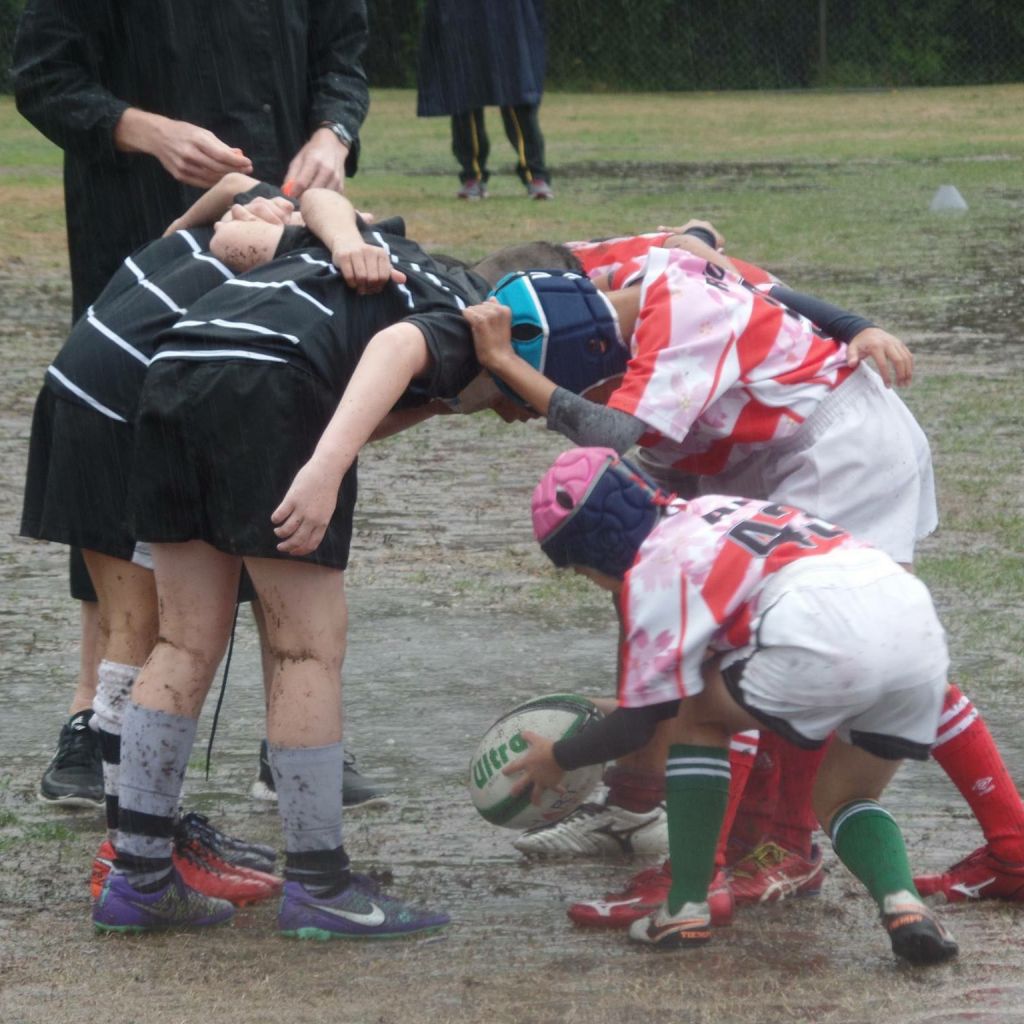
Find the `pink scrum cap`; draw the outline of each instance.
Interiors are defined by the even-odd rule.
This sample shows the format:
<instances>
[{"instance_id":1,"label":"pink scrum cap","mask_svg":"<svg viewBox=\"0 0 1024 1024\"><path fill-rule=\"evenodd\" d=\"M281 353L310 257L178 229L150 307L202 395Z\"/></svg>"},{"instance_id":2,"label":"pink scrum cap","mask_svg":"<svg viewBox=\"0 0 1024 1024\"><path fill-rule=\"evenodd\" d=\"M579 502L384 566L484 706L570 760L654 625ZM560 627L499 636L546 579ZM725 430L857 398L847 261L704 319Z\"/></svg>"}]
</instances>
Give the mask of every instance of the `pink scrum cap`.
<instances>
[{"instance_id":1,"label":"pink scrum cap","mask_svg":"<svg viewBox=\"0 0 1024 1024\"><path fill-rule=\"evenodd\" d=\"M640 471L620 458L613 449L596 447L572 449L560 455L535 489L532 500L534 533L543 550L556 566L585 566L620 579L634 562L640 546L660 518L669 499Z\"/></svg>"}]
</instances>

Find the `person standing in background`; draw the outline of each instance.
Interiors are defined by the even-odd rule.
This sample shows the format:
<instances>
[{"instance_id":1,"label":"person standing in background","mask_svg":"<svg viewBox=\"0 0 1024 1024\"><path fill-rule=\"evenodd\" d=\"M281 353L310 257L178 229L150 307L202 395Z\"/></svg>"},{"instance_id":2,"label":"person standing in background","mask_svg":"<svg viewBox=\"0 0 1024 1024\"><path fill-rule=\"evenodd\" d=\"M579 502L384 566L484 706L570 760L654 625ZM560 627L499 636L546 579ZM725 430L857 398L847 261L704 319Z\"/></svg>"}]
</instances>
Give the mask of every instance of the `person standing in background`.
<instances>
[{"instance_id":1,"label":"person standing in background","mask_svg":"<svg viewBox=\"0 0 1024 1024\"><path fill-rule=\"evenodd\" d=\"M217 0L156 0L142 5L105 0L28 0L18 26L11 71L16 102L21 115L64 151L65 204L72 289L72 320L83 315L128 254L154 239L206 189L232 170L284 185L294 199L310 186L343 190L346 176L356 173L359 151L358 135L369 106L368 86L360 61L368 37L365 0ZM82 603L82 647L78 683L55 756L42 779L41 799L71 806L102 806L102 777L95 735L88 727L96 681L98 650L95 594L78 550L72 553L71 594Z\"/></svg>"},{"instance_id":2,"label":"person standing in background","mask_svg":"<svg viewBox=\"0 0 1024 1024\"><path fill-rule=\"evenodd\" d=\"M544 0L427 0L420 39L418 70L418 117L451 115L452 150L460 166L458 199L475 200L487 198L489 142L484 121L484 106L499 106L505 131L517 155L516 170L531 199L546 200L554 197L545 163L544 144L538 117L545 72Z\"/></svg>"}]
</instances>

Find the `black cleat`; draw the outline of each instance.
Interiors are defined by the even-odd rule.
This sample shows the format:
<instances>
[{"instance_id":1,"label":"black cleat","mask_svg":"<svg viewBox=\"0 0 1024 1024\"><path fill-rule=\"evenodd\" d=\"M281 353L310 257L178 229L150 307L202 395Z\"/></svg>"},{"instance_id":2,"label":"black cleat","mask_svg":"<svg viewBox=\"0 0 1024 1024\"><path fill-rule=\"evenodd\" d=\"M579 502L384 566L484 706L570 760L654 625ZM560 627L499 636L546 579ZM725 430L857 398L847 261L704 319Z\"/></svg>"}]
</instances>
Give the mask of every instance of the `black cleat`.
<instances>
[{"instance_id":1,"label":"black cleat","mask_svg":"<svg viewBox=\"0 0 1024 1024\"><path fill-rule=\"evenodd\" d=\"M89 723L93 713L91 708L73 715L62 727L56 752L42 777L38 793L39 799L44 802L72 808L104 808L104 798L102 763L98 734L91 729Z\"/></svg>"},{"instance_id":2,"label":"black cleat","mask_svg":"<svg viewBox=\"0 0 1024 1024\"><path fill-rule=\"evenodd\" d=\"M890 938L892 949L895 955L915 965L927 965L940 963L958 956L959 948L951 934L940 924L931 911L918 897L907 891L902 891L885 897L882 922Z\"/></svg>"},{"instance_id":3,"label":"black cleat","mask_svg":"<svg viewBox=\"0 0 1024 1024\"><path fill-rule=\"evenodd\" d=\"M344 768L342 784L343 806L349 810L379 806L383 806L389 803L389 798L356 769L354 755L346 751L344 757ZM277 796L275 784L269 762L267 740L261 740L259 759L259 775L250 788L250 795L253 799L265 801L277 801Z\"/></svg>"}]
</instances>

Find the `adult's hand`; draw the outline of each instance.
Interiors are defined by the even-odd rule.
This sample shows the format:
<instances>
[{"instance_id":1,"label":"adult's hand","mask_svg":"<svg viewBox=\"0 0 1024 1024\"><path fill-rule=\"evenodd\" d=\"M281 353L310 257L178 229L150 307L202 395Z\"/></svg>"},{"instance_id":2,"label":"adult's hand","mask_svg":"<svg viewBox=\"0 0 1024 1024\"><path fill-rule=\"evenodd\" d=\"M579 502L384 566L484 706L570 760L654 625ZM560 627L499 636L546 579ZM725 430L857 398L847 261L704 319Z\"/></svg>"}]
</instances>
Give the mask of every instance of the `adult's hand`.
<instances>
[{"instance_id":1,"label":"adult's hand","mask_svg":"<svg viewBox=\"0 0 1024 1024\"><path fill-rule=\"evenodd\" d=\"M252 171L252 163L241 150L230 147L211 132L189 122L175 120L129 107L121 117L114 131L115 147L125 153L141 152L154 156L171 176L183 183L197 187L210 188L226 174L233 172L248 174Z\"/></svg>"},{"instance_id":2,"label":"adult's hand","mask_svg":"<svg viewBox=\"0 0 1024 1024\"><path fill-rule=\"evenodd\" d=\"M282 190L291 199L297 199L307 188L320 187L340 192L344 190L345 178L345 163L349 150L333 132L325 127L315 131L309 140L295 156L289 165Z\"/></svg>"}]
</instances>

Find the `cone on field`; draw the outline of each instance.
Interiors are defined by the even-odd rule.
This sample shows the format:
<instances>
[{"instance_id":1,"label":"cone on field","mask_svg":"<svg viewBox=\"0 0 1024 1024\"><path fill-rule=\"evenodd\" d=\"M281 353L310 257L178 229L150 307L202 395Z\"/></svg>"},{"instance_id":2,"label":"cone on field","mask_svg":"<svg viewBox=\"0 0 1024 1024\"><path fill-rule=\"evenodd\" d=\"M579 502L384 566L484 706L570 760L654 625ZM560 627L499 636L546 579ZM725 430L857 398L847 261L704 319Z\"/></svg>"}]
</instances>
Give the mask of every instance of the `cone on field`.
<instances>
[{"instance_id":1,"label":"cone on field","mask_svg":"<svg viewBox=\"0 0 1024 1024\"><path fill-rule=\"evenodd\" d=\"M930 208L931 212L961 212L968 210L968 205L956 187L952 185L943 185L938 188L931 201Z\"/></svg>"}]
</instances>

